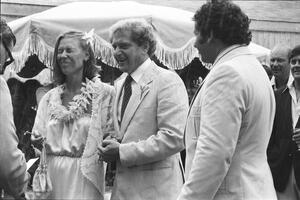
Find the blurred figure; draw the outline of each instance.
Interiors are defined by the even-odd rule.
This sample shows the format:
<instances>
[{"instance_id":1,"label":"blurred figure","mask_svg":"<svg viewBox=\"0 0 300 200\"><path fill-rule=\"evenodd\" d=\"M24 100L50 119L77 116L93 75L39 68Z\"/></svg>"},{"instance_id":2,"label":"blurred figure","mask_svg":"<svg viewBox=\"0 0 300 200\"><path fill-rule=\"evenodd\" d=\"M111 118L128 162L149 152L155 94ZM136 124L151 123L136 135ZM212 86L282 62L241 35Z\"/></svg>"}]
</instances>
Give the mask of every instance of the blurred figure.
<instances>
[{"instance_id":1,"label":"blurred figure","mask_svg":"<svg viewBox=\"0 0 300 200\"><path fill-rule=\"evenodd\" d=\"M53 188L48 199L97 199L99 200L104 199L104 169L103 162L98 160L97 148L102 142L103 138L114 132L112 116L112 105L115 93L113 87L101 82L98 76L98 69L95 65L95 58L92 50L91 43L92 38L81 32L67 32L59 37L55 46L53 60L53 80L57 86L45 94L40 101L38 108L33 130L32 140L37 144L42 138L46 138L45 142L48 170Z\"/></svg>"},{"instance_id":2,"label":"blurred figure","mask_svg":"<svg viewBox=\"0 0 300 200\"><path fill-rule=\"evenodd\" d=\"M0 168L0 183L1 199L2 195L2 189L6 193L16 198L20 198L26 189L27 183L29 176L26 172L26 163L24 155L17 147L18 143L18 138L15 132L16 131L15 126L13 120L13 110L10 93L9 89L6 82L3 78L2 75L5 69L8 65L14 61L11 53L12 49L16 42L16 39L12 31L6 23L4 19L1 18L0 31L0 37L1 41L0 46L0 110L0 161L1 159Z\"/></svg>"},{"instance_id":3,"label":"blurred figure","mask_svg":"<svg viewBox=\"0 0 300 200\"><path fill-rule=\"evenodd\" d=\"M288 60L291 49L287 45L279 44L278 44L271 50L270 61L270 66L273 73L273 77L271 81L272 86L275 91L281 88L284 88L293 81L293 79L290 73L290 66Z\"/></svg>"},{"instance_id":4,"label":"blurred figure","mask_svg":"<svg viewBox=\"0 0 300 200\"><path fill-rule=\"evenodd\" d=\"M177 200L196 200L200 199L207 200L252 200L261 199L276 200L276 195L269 166L267 162L266 151L272 128L275 111L275 103L273 91L270 82L258 60L250 52L247 46L251 40L251 33L249 29L250 20L238 6L229 1L213 1L205 4L197 10L193 18L195 22L194 33L196 37L195 46L198 50L204 63L213 63L212 67L196 94L190 108L185 131L186 156L186 181Z\"/></svg>"},{"instance_id":5,"label":"blurred figure","mask_svg":"<svg viewBox=\"0 0 300 200\"><path fill-rule=\"evenodd\" d=\"M277 192L277 196L279 200L300 200L300 134L299 130L300 126L300 103L299 99L300 95L300 44L292 50L288 60L291 67L291 73L294 79L294 81L286 87L275 91L276 105L276 111L272 134L269 144L267 153L268 157L268 161L272 172L275 188ZM292 131L298 129L295 133Z\"/></svg>"},{"instance_id":6,"label":"blurred figure","mask_svg":"<svg viewBox=\"0 0 300 200\"><path fill-rule=\"evenodd\" d=\"M262 65L266 72L270 80L272 79L273 75L273 73L270 67L264 64L262 64Z\"/></svg>"},{"instance_id":7,"label":"blurred figure","mask_svg":"<svg viewBox=\"0 0 300 200\"><path fill-rule=\"evenodd\" d=\"M101 158L107 162L116 161L117 163L116 175L111 198L113 200L175 200L183 183L183 173L181 164L180 151L184 149L183 140L183 132L188 109L188 99L185 87L179 76L174 72L162 68L156 65L150 58L154 53L156 48L156 41L152 26L143 19L129 19L118 22L110 28L110 38L114 51L115 58L119 65L120 69L124 73L116 84L117 93L114 114L117 129L119 130L118 141L112 139L103 141L103 147L99 148Z\"/></svg>"}]
</instances>

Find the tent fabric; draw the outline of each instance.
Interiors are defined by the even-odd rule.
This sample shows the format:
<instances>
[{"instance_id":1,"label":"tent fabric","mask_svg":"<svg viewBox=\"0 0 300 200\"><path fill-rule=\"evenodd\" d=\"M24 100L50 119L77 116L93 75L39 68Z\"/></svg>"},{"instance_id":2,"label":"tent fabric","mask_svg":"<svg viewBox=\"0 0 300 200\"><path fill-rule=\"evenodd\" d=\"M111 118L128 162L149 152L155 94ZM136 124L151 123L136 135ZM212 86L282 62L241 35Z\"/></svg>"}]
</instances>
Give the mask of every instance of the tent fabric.
<instances>
[{"instance_id":1,"label":"tent fabric","mask_svg":"<svg viewBox=\"0 0 300 200\"><path fill-rule=\"evenodd\" d=\"M179 9L161 6L147 5L129 1L123 1L121 2L78 2L66 4L35 14L13 21L9 23L18 40L13 52L16 59L14 68L18 71L22 68L27 57L32 54L37 54L41 61L48 66L52 65L52 59L55 42L58 36L67 31L74 30L87 32L94 28L95 32L94 36L95 42L94 47L96 56L102 59L108 64L117 68L117 64L112 55L112 48L109 42L108 31L111 25L119 20L126 18L144 18L153 25L158 39L156 55L168 68L179 69L187 65L195 56L197 52L193 47L193 42L191 39L193 36L193 23L192 19L193 13Z\"/></svg>"},{"instance_id":2,"label":"tent fabric","mask_svg":"<svg viewBox=\"0 0 300 200\"><path fill-rule=\"evenodd\" d=\"M144 4L130 1L122 1L120 2L77 2L65 4L50 9L40 13L35 14L12 21L9 24L17 38L17 42L13 52L16 61L12 67L17 72L21 70L29 55L36 54L39 58L46 66L51 68L54 47L57 37L61 34L71 30L88 32L92 29L95 30L93 35L95 55L107 64L114 67L118 67L116 62L113 57L113 50L108 38L110 26L121 19L130 18L145 18L154 28L158 41L155 55L164 65L173 70L181 69L188 65L198 54L197 50L193 47L195 39L193 33L194 23L192 19L194 13L179 9L168 7Z\"/></svg>"}]
</instances>

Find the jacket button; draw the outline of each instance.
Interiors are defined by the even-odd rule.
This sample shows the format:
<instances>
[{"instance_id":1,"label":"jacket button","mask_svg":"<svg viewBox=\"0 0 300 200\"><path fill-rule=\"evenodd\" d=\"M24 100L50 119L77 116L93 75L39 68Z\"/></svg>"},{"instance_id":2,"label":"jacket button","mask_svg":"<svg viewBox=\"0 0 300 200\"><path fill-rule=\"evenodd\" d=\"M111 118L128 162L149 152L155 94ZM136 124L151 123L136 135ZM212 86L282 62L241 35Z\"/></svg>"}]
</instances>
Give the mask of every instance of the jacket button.
<instances>
[{"instance_id":1,"label":"jacket button","mask_svg":"<svg viewBox=\"0 0 300 200\"><path fill-rule=\"evenodd\" d=\"M292 157L292 154L290 153L287 155L290 157Z\"/></svg>"}]
</instances>

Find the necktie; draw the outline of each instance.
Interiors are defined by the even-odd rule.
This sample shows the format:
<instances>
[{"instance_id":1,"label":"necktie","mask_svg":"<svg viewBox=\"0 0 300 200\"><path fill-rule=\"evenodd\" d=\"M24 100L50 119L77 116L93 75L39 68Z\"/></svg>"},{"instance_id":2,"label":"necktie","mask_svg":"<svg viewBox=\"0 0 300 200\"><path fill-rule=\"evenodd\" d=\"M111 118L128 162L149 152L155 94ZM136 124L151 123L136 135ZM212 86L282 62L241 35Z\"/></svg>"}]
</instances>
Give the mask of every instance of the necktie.
<instances>
[{"instance_id":1,"label":"necktie","mask_svg":"<svg viewBox=\"0 0 300 200\"><path fill-rule=\"evenodd\" d=\"M131 96L132 92L131 83L133 79L132 78L129 74L126 78L124 85L124 89L123 98L121 110L121 122L124 114L124 112Z\"/></svg>"}]
</instances>

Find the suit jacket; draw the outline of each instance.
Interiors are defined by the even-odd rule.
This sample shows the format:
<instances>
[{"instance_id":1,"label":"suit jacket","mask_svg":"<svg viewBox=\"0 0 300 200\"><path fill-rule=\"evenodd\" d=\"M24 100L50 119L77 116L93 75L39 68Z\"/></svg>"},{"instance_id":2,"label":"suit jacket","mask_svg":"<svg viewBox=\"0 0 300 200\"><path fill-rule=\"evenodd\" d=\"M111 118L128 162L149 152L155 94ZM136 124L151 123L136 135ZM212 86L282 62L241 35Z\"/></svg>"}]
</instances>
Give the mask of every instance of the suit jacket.
<instances>
[{"instance_id":1,"label":"suit jacket","mask_svg":"<svg viewBox=\"0 0 300 200\"><path fill-rule=\"evenodd\" d=\"M178 199L183 200L201 199L206 200L257 200L259 199L264 200L277 199L269 166L268 167L266 152L268 143L271 133L275 110L275 103L273 91L268 78L263 68L257 60L249 51L248 47L244 46L233 46L216 61L211 71L207 76L189 111L185 133L185 139L187 152L186 165L186 182Z\"/></svg>"},{"instance_id":2,"label":"suit jacket","mask_svg":"<svg viewBox=\"0 0 300 200\"><path fill-rule=\"evenodd\" d=\"M276 107L276 111L271 138L269 144L267 153L268 157L268 161L273 175L274 185L277 191L282 192L285 190L291 171L293 165L294 168L295 176L298 187L300 187L300 153L297 149L296 142L292 141L293 129L291 98L288 87L275 91Z\"/></svg>"},{"instance_id":3,"label":"suit jacket","mask_svg":"<svg viewBox=\"0 0 300 200\"><path fill-rule=\"evenodd\" d=\"M183 171L179 152L184 149L183 140L183 133L188 110L188 99L186 90L182 81L176 73L158 67L155 63L151 62L139 82L140 90L133 93L126 109L120 126L117 121L117 107L125 77L121 78L116 84L117 89L114 116L117 128L119 131L119 137L122 138L119 150L120 159L117 163L116 175L111 199L116 200L169 200L175 200L183 183Z\"/></svg>"},{"instance_id":4,"label":"suit jacket","mask_svg":"<svg viewBox=\"0 0 300 200\"><path fill-rule=\"evenodd\" d=\"M28 177L26 173L26 161L23 153L17 148L18 142L18 138L15 132L15 128L13 120L13 111L10 93L7 85L5 81L1 75L0 77L0 162L0 189L2 188L7 193L15 197L19 197L25 190L27 185Z\"/></svg>"}]
</instances>

